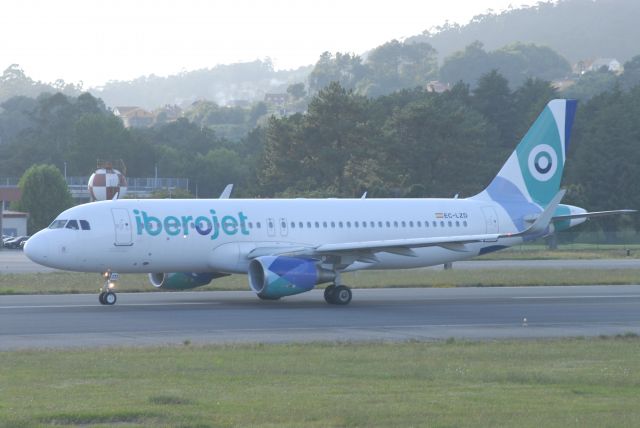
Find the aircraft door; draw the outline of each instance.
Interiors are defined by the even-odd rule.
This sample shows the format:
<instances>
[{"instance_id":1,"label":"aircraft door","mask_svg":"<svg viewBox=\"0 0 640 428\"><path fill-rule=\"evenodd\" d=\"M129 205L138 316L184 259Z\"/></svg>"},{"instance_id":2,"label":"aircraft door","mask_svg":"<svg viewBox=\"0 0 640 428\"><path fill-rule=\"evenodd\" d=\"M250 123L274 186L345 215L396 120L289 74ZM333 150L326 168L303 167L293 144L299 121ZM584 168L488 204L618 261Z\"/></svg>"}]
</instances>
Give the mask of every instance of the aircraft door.
<instances>
[{"instance_id":1,"label":"aircraft door","mask_svg":"<svg viewBox=\"0 0 640 428\"><path fill-rule=\"evenodd\" d=\"M114 245L119 246L133 246L132 235L132 227L129 214L127 209L117 208L111 209L114 222L115 234L115 240Z\"/></svg>"},{"instance_id":2,"label":"aircraft door","mask_svg":"<svg viewBox=\"0 0 640 428\"><path fill-rule=\"evenodd\" d=\"M280 232L281 236L287 236L288 232L287 222L286 218L281 218L279 219L280 223Z\"/></svg>"},{"instance_id":3,"label":"aircraft door","mask_svg":"<svg viewBox=\"0 0 640 428\"><path fill-rule=\"evenodd\" d=\"M268 236L270 237L274 237L276 233L275 230L275 222L273 218L268 218L267 221L267 228Z\"/></svg>"},{"instance_id":4,"label":"aircraft door","mask_svg":"<svg viewBox=\"0 0 640 428\"><path fill-rule=\"evenodd\" d=\"M485 219L486 227L486 233L499 233L499 226L497 213L493 207L482 207L482 211Z\"/></svg>"}]
</instances>

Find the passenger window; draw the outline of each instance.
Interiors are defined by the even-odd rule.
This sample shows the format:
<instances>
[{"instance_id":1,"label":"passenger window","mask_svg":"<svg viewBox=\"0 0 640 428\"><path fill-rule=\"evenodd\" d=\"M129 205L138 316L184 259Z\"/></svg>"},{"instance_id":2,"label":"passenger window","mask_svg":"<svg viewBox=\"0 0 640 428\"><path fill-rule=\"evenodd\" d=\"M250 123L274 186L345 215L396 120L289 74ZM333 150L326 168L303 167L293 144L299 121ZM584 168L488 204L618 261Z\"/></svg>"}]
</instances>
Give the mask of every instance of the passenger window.
<instances>
[{"instance_id":1,"label":"passenger window","mask_svg":"<svg viewBox=\"0 0 640 428\"><path fill-rule=\"evenodd\" d=\"M460 227L460 222L458 221L455 222L456 226L456 227Z\"/></svg>"},{"instance_id":2,"label":"passenger window","mask_svg":"<svg viewBox=\"0 0 640 428\"><path fill-rule=\"evenodd\" d=\"M398 226L398 222L397 221L393 221L395 222L393 223L395 228L399 227Z\"/></svg>"},{"instance_id":3,"label":"passenger window","mask_svg":"<svg viewBox=\"0 0 640 428\"><path fill-rule=\"evenodd\" d=\"M293 230L296 226L295 222L292 221L291 223L291 227Z\"/></svg>"},{"instance_id":4,"label":"passenger window","mask_svg":"<svg viewBox=\"0 0 640 428\"><path fill-rule=\"evenodd\" d=\"M445 227L445 225L444 221L440 221L440 225L441 227Z\"/></svg>"},{"instance_id":5,"label":"passenger window","mask_svg":"<svg viewBox=\"0 0 640 428\"><path fill-rule=\"evenodd\" d=\"M437 227L437 222L435 221L432 222L433 227Z\"/></svg>"},{"instance_id":6,"label":"passenger window","mask_svg":"<svg viewBox=\"0 0 640 428\"><path fill-rule=\"evenodd\" d=\"M362 222L362 227L365 228L367 227L367 222L365 221Z\"/></svg>"},{"instance_id":7,"label":"passenger window","mask_svg":"<svg viewBox=\"0 0 640 428\"><path fill-rule=\"evenodd\" d=\"M261 228L261 224L260 222L256 222L256 226L258 230L259 229Z\"/></svg>"},{"instance_id":8,"label":"passenger window","mask_svg":"<svg viewBox=\"0 0 640 428\"><path fill-rule=\"evenodd\" d=\"M359 222L357 221L354 222L354 227L357 228L359 227Z\"/></svg>"},{"instance_id":9,"label":"passenger window","mask_svg":"<svg viewBox=\"0 0 640 428\"><path fill-rule=\"evenodd\" d=\"M341 228L343 227L343 223L341 220L338 224L340 229Z\"/></svg>"},{"instance_id":10,"label":"passenger window","mask_svg":"<svg viewBox=\"0 0 640 428\"><path fill-rule=\"evenodd\" d=\"M448 221L448 226L451 227L452 227L452 221Z\"/></svg>"},{"instance_id":11,"label":"passenger window","mask_svg":"<svg viewBox=\"0 0 640 428\"><path fill-rule=\"evenodd\" d=\"M381 228L383 227L383 223L382 221L378 221L378 227Z\"/></svg>"},{"instance_id":12,"label":"passenger window","mask_svg":"<svg viewBox=\"0 0 640 428\"><path fill-rule=\"evenodd\" d=\"M252 222L248 222L248 227L251 229L253 229L253 224Z\"/></svg>"},{"instance_id":13,"label":"passenger window","mask_svg":"<svg viewBox=\"0 0 640 428\"><path fill-rule=\"evenodd\" d=\"M346 227L349 228L351 227L351 222L349 221L346 222Z\"/></svg>"},{"instance_id":14,"label":"passenger window","mask_svg":"<svg viewBox=\"0 0 640 428\"><path fill-rule=\"evenodd\" d=\"M309 220L307 223L307 228L312 228L312 224Z\"/></svg>"},{"instance_id":15,"label":"passenger window","mask_svg":"<svg viewBox=\"0 0 640 428\"><path fill-rule=\"evenodd\" d=\"M388 221L386 221L386 227L389 228L391 227L391 223Z\"/></svg>"},{"instance_id":16,"label":"passenger window","mask_svg":"<svg viewBox=\"0 0 640 428\"><path fill-rule=\"evenodd\" d=\"M75 230L79 230L79 228L78 224L76 220L69 220L66 225L66 228Z\"/></svg>"},{"instance_id":17,"label":"passenger window","mask_svg":"<svg viewBox=\"0 0 640 428\"><path fill-rule=\"evenodd\" d=\"M417 221L417 227L422 227L422 225L421 221Z\"/></svg>"},{"instance_id":18,"label":"passenger window","mask_svg":"<svg viewBox=\"0 0 640 428\"><path fill-rule=\"evenodd\" d=\"M466 227L467 227L467 221L465 221L467 220L463 221L463 226Z\"/></svg>"},{"instance_id":19,"label":"passenger window","mask_svg":"<svg viewBox=\"0 0 640 428\"><path fill-rule=\"evenodd\" d=\"M407 222L403 221L402 220L401 225L404 229L406 227L406 223Z\"/></svg>"},{"instance_id":20,"label":"passenger window","mask_svg":"<svg viewBox=\"0 0 640 428\"><path fill-rule=\"evenodd\" d=\"M89 222L85 220L80 220L80 225L82 230L91 230Z\"/></svg>"},{"instance_id":21,"label":"passenger window","mask_svg":"<svg viewBox=\"0 0 640 428\"><path fill-rule=\"evenodd\" d=\"M327 222L325 222L327 221L323 222L323 228L327 228L328 226Z\"/></svg>"},{"instance_id":22,"label":"passenger window","mask_svg":"<svg viewBox=\"0 0 640 428\"><path fill-rule=\"evenodd\" d=\"M331 223L331 227L334 228L335 228L335 223L333 220Z\"/></svg>"},{"instance_id":23,"label":"passenger window","mask_svg":"<svg viewBox=\"0 0 640 428\"><path fill-rule=\"evenodd\" d=\"M413 228L414 226L413 221L409 221L409 227Z\"/></svg>"}]
</instances>

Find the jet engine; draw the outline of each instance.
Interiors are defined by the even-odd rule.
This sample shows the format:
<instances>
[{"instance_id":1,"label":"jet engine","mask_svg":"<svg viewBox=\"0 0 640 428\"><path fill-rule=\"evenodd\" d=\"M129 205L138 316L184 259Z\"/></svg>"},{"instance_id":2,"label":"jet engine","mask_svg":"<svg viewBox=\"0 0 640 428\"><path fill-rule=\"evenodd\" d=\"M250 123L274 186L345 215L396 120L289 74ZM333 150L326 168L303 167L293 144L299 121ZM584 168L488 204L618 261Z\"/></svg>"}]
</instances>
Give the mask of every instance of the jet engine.
<instances>
[{"instance_id":1,"label":"jet engine","mask_svg":"<svg viewBox=\"0 0 640 428\"><path fill-rule=\"evenodd\" d=\"M190 289L209 284L213 279L228 275L214 272L209 272L205 273L149 273L149 280L154 287L159 288L173 290L183 290Z\"/></svg>"},{"instance_id":2,"label":"jet engine","mask_svg":"<svg viewBox=\"0 0 640 428\"><path fill-rule=\"evenodd\" d=\"M282 297L301 293L311 290L318 284L335 280L335 275L333 271L321 268L317 260L282 256L265 256L256 258L250 262L248 274L251 289L262 299L278 299Z\"/></svg>"}]
</instances>

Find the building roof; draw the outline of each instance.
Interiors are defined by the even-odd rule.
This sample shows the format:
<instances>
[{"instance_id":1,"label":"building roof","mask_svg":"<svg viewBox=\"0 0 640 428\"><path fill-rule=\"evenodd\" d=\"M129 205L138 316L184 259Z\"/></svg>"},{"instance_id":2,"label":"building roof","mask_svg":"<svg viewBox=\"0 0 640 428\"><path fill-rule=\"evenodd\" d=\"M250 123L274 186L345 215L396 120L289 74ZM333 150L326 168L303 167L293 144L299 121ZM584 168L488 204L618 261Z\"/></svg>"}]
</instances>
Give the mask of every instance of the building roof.
<instances>
[{"instance_id":1,"label":"building roof","mask_svg":"<svg viewBox=\"0 0 640 428\"><path fill-rule=\"evenodd\" d=\"M6 218L28 218L29 214L25 212L22 212L5 210L4 212L3 210L3 217Z\"/></svg>"}]
</instances>

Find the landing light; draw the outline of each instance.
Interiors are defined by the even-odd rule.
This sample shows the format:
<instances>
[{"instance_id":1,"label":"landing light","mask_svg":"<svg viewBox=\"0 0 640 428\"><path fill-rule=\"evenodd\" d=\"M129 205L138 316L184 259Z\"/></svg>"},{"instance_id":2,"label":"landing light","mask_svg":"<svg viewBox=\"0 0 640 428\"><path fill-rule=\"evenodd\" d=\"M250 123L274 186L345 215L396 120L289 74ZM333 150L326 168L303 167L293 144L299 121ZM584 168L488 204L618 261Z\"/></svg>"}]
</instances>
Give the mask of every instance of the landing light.
<instances>
[{"instance_id":1,"label":"landing light","mask_svg":"<svg viewBox=\"0 0 640 428\"><path fill-rule=\"evenodd\" d=\"M109 282L108 284L108 288L111 289L113 289L115 287L115 283L113 282Z\"/></svg>"}]
</instances>

